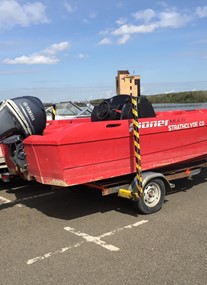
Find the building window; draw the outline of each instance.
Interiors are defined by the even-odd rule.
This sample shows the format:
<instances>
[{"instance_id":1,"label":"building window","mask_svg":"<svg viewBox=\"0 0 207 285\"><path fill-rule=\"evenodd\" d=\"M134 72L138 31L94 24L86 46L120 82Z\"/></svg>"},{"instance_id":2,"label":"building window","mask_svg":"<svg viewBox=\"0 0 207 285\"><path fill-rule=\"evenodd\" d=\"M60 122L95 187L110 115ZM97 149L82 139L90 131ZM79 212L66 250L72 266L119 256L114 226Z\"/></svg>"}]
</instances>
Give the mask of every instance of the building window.
<instances>
[{"instance_id":1,"label":"building window","mask_svg":"<svg viewBox=\"0 0 207 285\"><path fill-rule=\"evenodd\" d=\"M140 84L140 80L139 79L135 79L135 85L139 85Z\"/></svg>"}]
</instances>

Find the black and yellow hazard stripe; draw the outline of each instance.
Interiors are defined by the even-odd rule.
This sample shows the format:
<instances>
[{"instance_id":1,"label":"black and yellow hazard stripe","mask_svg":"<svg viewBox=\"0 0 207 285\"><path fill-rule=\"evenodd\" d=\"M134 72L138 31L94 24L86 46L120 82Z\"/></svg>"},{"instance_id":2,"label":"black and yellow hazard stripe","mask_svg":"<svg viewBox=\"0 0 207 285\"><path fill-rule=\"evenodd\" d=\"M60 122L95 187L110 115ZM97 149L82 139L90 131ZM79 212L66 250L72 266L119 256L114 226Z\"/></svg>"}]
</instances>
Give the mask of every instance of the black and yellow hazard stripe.
<instances>
[{"instance_id":1,"label":"black and yellow hazard stripe","mask_svg":"<svg viewBox=\"0 0 207 285\"><path fill-rule=\"evenodd\" d=\"M54 103L52 106L52 120L55 120L56 112L56 106Z\"/></svg>"},{"instance_id":2,"label":"black and yellow hazard stripe","mask_svg":"<svg viewBox=\"0 0 207 285\"><path fill-rule=\"evenodd\" d=\"M141 163L140 144L140 136L139 131L138 116L139 118L138 109L138 103L139 97L133 97L131 98L132 104L133 125L134 141L135 153L136 171L136 180L138 192L138 196L141 197L143 196L142 181L142 172Z\"/></svg>"}]
</instances>

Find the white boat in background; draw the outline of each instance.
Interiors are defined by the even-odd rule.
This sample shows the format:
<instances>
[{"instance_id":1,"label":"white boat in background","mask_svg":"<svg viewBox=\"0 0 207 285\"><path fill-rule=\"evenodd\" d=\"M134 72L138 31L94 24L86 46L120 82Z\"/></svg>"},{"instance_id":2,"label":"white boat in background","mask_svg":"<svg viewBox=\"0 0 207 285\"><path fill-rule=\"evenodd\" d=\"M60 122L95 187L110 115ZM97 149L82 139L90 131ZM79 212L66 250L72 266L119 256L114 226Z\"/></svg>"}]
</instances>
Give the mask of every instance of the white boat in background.
<instances>
[{"instance_id":1,"label":"white boat in background","mask_svg":"<svg viewBox=\"0 0 207 285\"><path fill-rule=\"evenodd\" d=\"M88 103L83 102L79 103L80 104L70 101L68 102L61 102L51 106L47 108L46 109L47 120L54 120L52 119L58 120L71 119L76 118L87 117L91 116L92 111L94 107L91 103L87 102ZM55 108L55 115L53 113L53 108Z\"/></svg>"}]
</instances>

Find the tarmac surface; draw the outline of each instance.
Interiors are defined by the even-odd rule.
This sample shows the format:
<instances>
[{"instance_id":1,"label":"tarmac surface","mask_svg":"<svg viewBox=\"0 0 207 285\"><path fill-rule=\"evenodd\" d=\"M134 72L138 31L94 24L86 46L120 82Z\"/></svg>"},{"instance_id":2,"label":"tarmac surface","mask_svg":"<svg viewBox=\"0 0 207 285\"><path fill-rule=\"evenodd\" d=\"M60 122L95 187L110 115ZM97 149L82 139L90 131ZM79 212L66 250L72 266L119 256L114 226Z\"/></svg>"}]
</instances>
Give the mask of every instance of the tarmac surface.
<instances>
[{"instance_id":1,"label":"tarmac surface","mask_svg":"<svg viewBox=\"0 0 207 285\"><path fill-rule=\"evenodd\" d=\"M135 212L130 201L114 195L102 197L100 191L82 186L55 190L43 185L35 183L29 183L16 179L9 183L0 182L0 246L0 281L2 285L29 285L58 284L62 285L93 284L113 285L115 284L146 285L150 284L207 285L207 169L190 179L177 180L175 190L167 195L163 207L159 212L149 215L144 215Z\"/></svg>"}]
</instances>

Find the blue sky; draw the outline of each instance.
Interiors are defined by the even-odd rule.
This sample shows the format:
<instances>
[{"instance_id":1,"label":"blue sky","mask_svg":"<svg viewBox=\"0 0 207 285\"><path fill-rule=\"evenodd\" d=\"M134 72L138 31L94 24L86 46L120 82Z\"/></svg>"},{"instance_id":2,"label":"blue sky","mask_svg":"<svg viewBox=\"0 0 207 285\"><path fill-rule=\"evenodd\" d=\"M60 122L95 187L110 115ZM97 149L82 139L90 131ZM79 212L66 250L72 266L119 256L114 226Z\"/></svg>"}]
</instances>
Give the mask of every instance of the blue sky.
<instances>
[{"instance_id":1,"label":"blue sky","mask_svg":"<svg viewBox=\"0 0 207 285\"><path fill-rule=\"evenodd\" d=\"M201 90L207 90L207 0L162 1L146 0L107 0L103 1L95 0L39 0L35 1L19 0L0 0L0 101L18 96L30 95L39 97L43 102L57 102L69 100L87 100L108 97L115 95L115 77L118 70L127 69L132 74L139 74L141 78L142 94L148 95L178 91Z\"/></svg>"}]
</instances>

